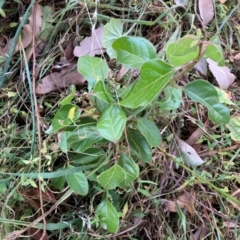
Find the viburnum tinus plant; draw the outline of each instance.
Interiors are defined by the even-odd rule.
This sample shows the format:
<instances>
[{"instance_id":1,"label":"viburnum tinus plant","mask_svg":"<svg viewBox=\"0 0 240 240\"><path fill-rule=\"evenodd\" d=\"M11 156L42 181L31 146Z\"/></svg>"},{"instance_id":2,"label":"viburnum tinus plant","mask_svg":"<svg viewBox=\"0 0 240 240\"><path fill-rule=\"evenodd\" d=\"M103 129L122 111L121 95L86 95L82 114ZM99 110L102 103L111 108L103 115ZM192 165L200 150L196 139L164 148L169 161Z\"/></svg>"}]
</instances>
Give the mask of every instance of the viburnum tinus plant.
<instances>
[{"instance_id":1,"label":"viburnum tinus plant","mask_svg":"<svg viewBox=\"0 0 240 240\"><path fill-rule=\"evenodd\" d=\"M212 122L221 123L229 123L230 115L228 108L219 102L218 93L214 86L207 81L199 79L192 81L183 87L177 86L177 80L187 73L203 58L209 58L222 66L224 62L223 54L220 46L216 40L202 41L199 36L187 35L167 45L165 54L166 60L158 58L155 47L146 38L123 35L123 26L120 20L112 19L104 26L103 44L110 58L115 58L117 63L121 64L130 69L139 69L139 78L129 83L113 84L109 79L109 68L105 59L86 55L78 59L78 71L86 78L88 85L89 108L83 109L71 103L75 93L72 93L60 102L61 106L54 117L48 133L60 133L60 147L62 152L68 155L69 163L67 168L71 169L68 175L54 178L53 185L59 189L67 183L71 191L82 196L93 196L98 192L98 200L95 198L91 201L98 201L97 206L94 210L96 227L99 224L110 233L118 232L119 225L119 217L122 211L113 204L113 194L119 195L120 190L130 191L134 182L139 180L139 163L150 163L152 159L152 149L161 145L162 140L161 131L145 112L150 111L156 106L160 107L162 112L170 108L175 109L179 108L183 94L193 101L202 105L207 109L209 118ZM163 91L166 99L159 98Z\"/></svg>"}]
</instances>

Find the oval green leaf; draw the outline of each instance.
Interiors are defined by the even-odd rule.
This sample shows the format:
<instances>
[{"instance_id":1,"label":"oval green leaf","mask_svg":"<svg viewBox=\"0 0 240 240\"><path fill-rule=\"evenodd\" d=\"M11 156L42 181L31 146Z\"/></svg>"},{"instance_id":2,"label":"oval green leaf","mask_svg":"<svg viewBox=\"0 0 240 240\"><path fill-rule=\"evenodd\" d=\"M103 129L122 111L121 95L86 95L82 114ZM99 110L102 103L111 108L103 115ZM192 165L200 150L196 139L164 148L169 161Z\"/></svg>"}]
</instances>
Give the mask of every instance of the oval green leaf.
<instances>
[{"instance_id":1,"label":"oval green leaf","mask_svg":"<svg viewBox=\"0 0 240 240\"><path fill-rule=\"evenodd\" d=\"M116 143L121 137L126 124L126 117L123 111L118 106L114 105L109 105L103 112L97 124L97 126L98 130L102 137L112 142Z\"/></svg>"},{"instance_id":2,"label":"oval green leaf","mask_svg":"<svg viewBox=\"0 0 240 240\"><path fill-rule=\"evenodd\" d=\"M196 38L193 36L188 35L184 37L173 43L169 44L166 50L166 56L169 63L176 67L181 66L197 58L199 54L199 49L200 51L198 44L196 44Z\"/></svg>"},{"instance_id":3,"label":"oval green leaf","mask_svg":"<svg viewBox=\"0 0 240 240\"><path fill-rule=\"evenodd\" d=\"M158 59L159 60L151 60L143 64L140 71L140 78L136 84L135 84L130 92L125 99L120 102L121 105L130 108L136 108L140 106L146 106L163 90L170 80L173 74L173 68L168 64L163 61Z\"/></svg>"},{"instance_id":4,"label":"oval green leaf","mask_svg":"<svg viewBox=\"0 0 240 240\"><path fill-rule=\"evenodd\" d=\"M109 23L108 23L104 26L104 30L102 42L103 45L106 49L108 54L111 58L115 58L116 57L116 53L112 47L112 43L117 39L122 36L123 28L123 24L120 19L117 19L111 18Z\"/></svg>"},{"instance_id":5,"label":"oval green leaf","mask_svg":"<svg viewBox=\"0 0 240 240\"><path fill-rule=\"evenodd\" d=\"M108 190L114 189L117 187L118 187L125 177L125 173L123 169L118 165L114 165L109 169L101 173L97 178L99 184L104 188Z\"/></svg>"},{"instance_id":6,"label":"oval green leaf","mask_svg":"<svg viewBox=\"0 0 240 240\"><path fill-rule=\"evenodd\" d=\"M108 66L105 60L101 58L89 56L90 55L86 55L81 57L78 59L78 70L86 79L91 87L93 87L97 81L102 80L103 80L107 77L108 73Z\"/></svg>"},{"instance_id":7,"label":"oval green leaf","mask_svg":"<svg viewBox=\"0 0 240 240\"><path fill-rule=\"evenodd\" d=\"M128 138L131 149L134 150L134 151L140 160L144 162L149 163L152 161L152 151L150 146L143 135L140 132L132 130L129 130L127 133Z\"/></svg>"},{"instance_id":8,"label":"oval green leaf","mask_svg":"<svg viewBox=\"0 0 240 240\"><path fill-rule=\"evenodd\" d=\"M107 198L106 200L104 200L97 206L96 211L97 214L101 224L104 229L107 229L108 232L113 233L117 232L117 231L119 227L119 217L117 212L115 208L112 204Z\"/></svg>"},{"instance_id":9,"label":"oval green leaf","mask_svg":"<svg viewBox=\"0 0 240 240\"><path fill-rule=\"evenodd\" d=\"M139 168L137 164L132 160L133 159L129 157L125 154L122 154L118 161L118 165L122 166L121 167L125 172L125 176L123 180L120 184L120 187L124 189L125 188L131 184L139 175Z\"/></svg>"},{"instance_id":10,"label":"oval green leaf","mask_svg":"<svg viewBox=\"0 0 240 240\"><path fill-rule=\"evenodd\" d=\"M80 195L84 196L87 195L89 189L88 182L88 181L84 173L80 171L79 172L71 174L66 176L66 180L68 184L72 190Z\"/></svg>"},{"instance_id":11,"label":"oval green leaf","mask_svg":"<svg viewBox=\"0 0 240 240\"><path fill-rule=\"evenodd\" d=\"M156 57L156 52L155 48L152 44L151 42L144 38L140 37L128 37L124 36L126 37L121 37L114 41L112 45L113 48L116 52L117 56L117 60L120 64L121 63L130 68L140 68L144 62L145 62Z\"/></svg>"},{"instance_id":12,"label":"oval green leaf","mask_svg":"<svg viewBox=\"0 0 240 240\"><path fill-rule=\"evenodd\" d=\"M137 121L138 130L140 131L147 141L150 146L157 147L160 145L162 140L160 132L158 128L155 124L155 123L151 121L144 118L138 118Z\"/></svg>"},{"instance_id":13,"label":"oval green leaf","mask_svg":"<svg viewBox=\"0 0 240 240\"><path fill-rule=\"evenodd\" d=\"M212 85L208 82L204 80L198 80L191 82L185 86L185 91L186 93L192 100L200 103L208 109L208 114L211 121L218 123L228 123L230 120L230 116L229 109L225 106L219 102L218 95L217 91L216 90L213 85Z\"/></svg>"},{"instance_id":14,"label":"oval green leaf","mask_svg":"<svg viewBox=\"0 0 240 240\"><path fill-rule=\"evenodd\" d=\"M113 99L111 92L109 88L104 82L105 81L98 81L95 85L94 90L94 94L97 98L102 100L107 103L113 103L114 100Z\"/></svg>"}]
</instances>

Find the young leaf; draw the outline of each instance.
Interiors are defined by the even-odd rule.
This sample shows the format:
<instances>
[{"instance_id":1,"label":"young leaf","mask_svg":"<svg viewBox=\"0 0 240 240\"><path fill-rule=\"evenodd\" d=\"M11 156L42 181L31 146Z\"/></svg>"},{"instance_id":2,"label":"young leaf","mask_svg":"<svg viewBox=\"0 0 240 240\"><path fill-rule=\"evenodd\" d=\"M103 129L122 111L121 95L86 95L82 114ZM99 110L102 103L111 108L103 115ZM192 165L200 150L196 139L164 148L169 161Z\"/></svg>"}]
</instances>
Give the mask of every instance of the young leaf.
<instances>
[{"instance_id":1,"label":"young leaf","mask_svg":"<svg viewBox=\"0 0 240 240\"><path fill-rule=\"evenodd\" d=\"M231 117L230 121L226 126L230 131L230 135L232 139L236 141L240 141L240 119L239 115L237 115L232 117Z\"/></svg>"},{"instance_id":2,"label":"young leaf","mask_svg":"<svg viewBox=\"0 0 240 240\"><path fill-rule=\"evenodd\" d=\"M99 142L103 139L102 137L97 130L97 128L92 124L88 124L88 126L81 126L77 128L73 131L71 132L62 132L60 136L60 145L61 149L65 152L64 150L68 150L71 148L76 152L83 152L89 148L95 143Z\"/></svg>"},{"instance_id":3,"label":"young leaf","mask_svg":"<svg viewBox=\"0 0 240 240\"><path fill-rule=\"evenodd\" d=\"M156 57L156 52L155 48L152 44L151 42L144 38L138 37L121 37L119 38L113 42L112 46L115 51L116 51L117 55L117 60L118 62L123 64L129 68L140 68L144 62L145 62Z\"/></svg>"},{"instance_id":4,"label":"young leaf","mask_svg":"<svg viewBox=\"0 0 240 240\"><path fill-rule=\"evenodd\" d=\"M117 187L118 187L125 177L125 173L123 169L118 165L116 164L109 169L101 173L97 178L99 184L104 188L108 190L114 189Z\"/></svg>"},{"instance_id":5,"label":"young leaf","mask_svg":"<svg viewBox=\"0 0 240 240\"><path fill-rule=\"evenodd\" d=\"M129 130L127 133L128 138L131 149L135 151L137 155L143 162L150 163L152 160L152 151L150 146L144 137L140 132L132 130Z\"/></svg>"},{"instance_id":6,"label":"young leaf","mask_svg":"<svg viewBox=\"0 0 240 240\"><path fill-rule=\"evenodd\" d=\"M67 104L67 105L62 106L57 112L54 117L52 121L52 127L51 132L54 132L59 130L71 124L76 121L79 117L81 112L80 108L76 105L71 104Z\"/></svg>"},{"instance_id":7,"label":"young leaf","mask_svg":"<svg viewBox=\"0 0 240 240\"><path fill-rule=\"evenodd\" d=\"M166 50L166 56L168 60L168 62L174 66L175 67L181 66L192 61L198 57L199 53L199 48L198 44L194 44L196 43L196 38L193 36L188 35L184 37L173 43L169 44Z\"/></svg>"},{"instance_id":8,"label":"young leaf","mask_svg":"<svg viewBox=\"0 0 240 240\"><path fill-rule=\"evenodd\" d=\"M171 86L167 86L164 90L165 96L166 96L159 104L161 113L162 112L169 110L175 110L179 108L181 104L182 100L182 90L177 88L175 88Z\"/></svg>"},{"instance_id":9,"label":"young leaf","mask_svg":"<svg viewBox=\"0 0 240 240\"><path fill-rule=\"evenodd\" d=\"M194 149L189 145L188 144L177 137L176 137L182 156L182 160L183 158L184 163L192 167L196 167L201 165L206 162L202 160Z\"/></svg>"},{"instance_id":10,"label":"young leaf","mask_svg":"<svg viewBox=\"0 0 240 240\"><path fill-rule=\"evenodd\" d=\"M187 95L194 101L198 102L205 106L208 110L208 114L210 119L214 122L221 123L228 123L230 119L230 116L229 109L225 106L220 103L219 104L218 94L215 88L208 82L204 80L196 80L192 82L191 82L185 86L185 90Z\"/></svg>"},{"instance_id":11,"label":"young leaf","mask_svg":"<svg viewBox=\"0 0 240 240\"><path fill-rule=\"evenodd\" d=\"M215 87L216 90L218 94L219 100L219 102L225 104L230 105L234 105L234 103L230 100L232 99L231 94L231 92L227 91L225 91L217 87Z\"/></svg>"},{"instance_id":12,"label":"young leaf","mask_svg":"<svg viewBox=\"0 0 240 240\"><path fill-rule=\"evenodd\" d=\"M116 53L112 47L112 43L117 39L122 36L123 29L123 25L120 19L117 19L111 18L109 23L108 23L104 26L104 30L102 43L104 47L105 47L110 58L116 58Z\"/></svg>"},{"instance_id":13,"label":"young leaf","mask_svg":"<svg viewBox=\"0 0 240 240\"><path fill-rule=\"evenodd\" d=\"M97 126L98 130L102 137L112 142L116 143L121 137L126 124L126 117L123 111L118 106L114 105L109 105L103 112L97 124Z\"/></svg>"},{"instance_id":14,"label":"young leaf","mask_svg":"<svg viewBox=\"0 0 240 240\"><path fill-rule=\"evenodd\" d=\"M80 171L79 172L67 175L66 178L66 180L68 184L72 190L80 195L84 196L87 195L89 187L88 186L88 181L84 173Z\"/></svg>"},{"instance_id":15,"label":"young leaf","mask_svg":"<svg viewBox=\"0 0 240 240\"><path fill-rule=\"evenodd\" d=\"M224 66L224 58L223 53L221 48L222 47L216 44L212 43L213 44L208 44L206 48L206 50L204 54L205 59L206 58L210 58L213 61L217 62L219 66Z\"/></svg>"},{"instance_id":16,"label":"young leaf","mask_svg":"<svg viewBox=\"0 0 240 240\"><path fill-rule=\"evenodd\" d=\"M157 147L161 144L162 138L160 132L158 128L153 121L148 120L144 118L138 118L137 121L138 128L139 130L145 138L150 146Z\"/></svg>"},{"instance_id":17,"label":"young leaf","mask_svg":"<svg viewBox=\"0 0 240 240\"><path fill-rule=\"evenodd\" d=\"M147 106L164 88L170 80L173 74L173 68L169 65L163 61L158 59L159 60L151 60L143 64L140 71L140 78L136 84L133 87L131 91L127 96L127 97L120 102L121 105L130 108L136 108L140 106Z\"/></svg>"},{"instance_id":18,"label":"young leaf","mask_svg":"<svg viewBox=\"0 0 240 240\"><path fill-rule=\"evenodd\" d=\"M100 220L100 222L103 228L106 229L108 230L106 231L113 233L117 232L117 231L119 227L119 217L117 212L115 208L108 199L104 200L97 206L96 212Z\"/></svg>"},{"instance_id":19,"label":"young leaf","mask_svg":"<svg viewBox=\"0 0 240 240\"><path fill-rule=\"evenodd\" d=\"M93 87L97 81L102 80L103 80L107 77L108 73L108 66L105 60L101 58L94 57L87 55L83 56L78 59L78 70L87 80L90 86Z\"/></svg>"},{"instance_id":20,"label":"young leaf","mask_svg":"<svg viewBox=\"0 0 240 240\"><path fill-rule=\"evenodd\" d=\"M131 184L139 175L139 168L137 164L129 157L125 154L122 154L118 161L118 165L120 165L125 172L126 175L125 176L123 180L120 184L120 187L124 189L125 188Z\"/></svg>"},{"instance_id":21,"label":"young leaf","mask_svg":"<svg viewBox=\"0 0 240 240\"><path fill-rule=\"evenodd\" d=\"M107 103L113 103L113 101L114 101L111 93L109 87L105 85L104 81L99 81L95 84L94 91L94 95L98 98L102 100Z\"/></svg>"}]
</instances>

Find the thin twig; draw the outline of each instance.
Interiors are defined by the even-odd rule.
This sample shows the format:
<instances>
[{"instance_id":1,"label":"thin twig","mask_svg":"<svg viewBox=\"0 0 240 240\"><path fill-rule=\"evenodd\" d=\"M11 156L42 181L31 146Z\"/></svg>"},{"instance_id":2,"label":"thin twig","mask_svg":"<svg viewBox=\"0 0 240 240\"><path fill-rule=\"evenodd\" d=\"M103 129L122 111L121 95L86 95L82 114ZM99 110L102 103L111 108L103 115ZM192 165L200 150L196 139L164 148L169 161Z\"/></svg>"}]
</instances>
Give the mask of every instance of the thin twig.
<instances>
[{"instance_id":1,"label":"thin twig","mask_svg":"<svg viewBox=\"0 0 240 240\"><path fill-rule=\"evenodd\" d=\"M40 119L39 110L37 102L36 91L36 56L35 51L36 47L35 38L35 28L36 18L35 20L36 14L36 10L37 4L34 4L32 8L33 20L33 24L32 43L33 55L32 78L33 82L32 85L33 89L33 93L35 109L35 113L37 125L38 139L39 158L38 171L40 173L41 173L42 163L42 151L41 153L42 145L41 130L40 123ZM39 195L40 201L40 207L42 216L44 216L44 211L43 199L41 185L42 181L40 177L38 180ZM46 221L45 217L43 217L43 233L40 240L43 240L46 235Z\"/></svg>"}]
</instances>

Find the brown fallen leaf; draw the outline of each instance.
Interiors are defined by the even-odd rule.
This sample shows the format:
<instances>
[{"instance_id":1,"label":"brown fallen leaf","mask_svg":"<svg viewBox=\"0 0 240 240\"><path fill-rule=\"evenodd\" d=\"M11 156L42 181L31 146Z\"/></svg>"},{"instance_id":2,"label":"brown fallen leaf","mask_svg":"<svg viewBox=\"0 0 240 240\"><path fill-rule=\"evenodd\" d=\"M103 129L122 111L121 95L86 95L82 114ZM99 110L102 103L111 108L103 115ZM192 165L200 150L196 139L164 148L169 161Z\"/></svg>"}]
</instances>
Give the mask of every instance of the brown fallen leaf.
<instances>
[{"instance_id":1,"label":"brown fallen leaf","mask_svg":"<svg viewBox=\"0 0 240 240\"><path fill-rule=\"evenodd\" d=\"M65 56L66 60L70 61L74 59L74 57L75 57L73 53L74 49L73 41L71 41L71 43L70 41L64 51Z\"/></svg>"},{"instance_id":2,"label":"brown fallen leaf","mask_svg":"<svg viewBox=\"0 0 240 240\"><path fill-rule=\"evenodd\" d=\"M192 145L196 143L199 138L200 138L204 131L204 129L199 127L198 127L185 142L190 145L192 146ZM206 120L205 124L204 122L204 126L206 129L208 122L208 120Z\"/></svg>"},{"instance_id":3,"label":"brown fallen leaf","mask_svg":"<svg viewBox=\"0 0 240 240\"><path fill-rule=\"evenodd\" d=\"M198 71L202 74L202 75L207 76L207 63L205 58L201 58L201 60L193 67Z\"/></svg>"},{"instance_id":4,"label":"brown fallen leaf","mask_svg":"<svg viewBox=\"0 0 240 240\"><path fill-rule=\"evenodd\" d=\"M42 229L30 228L28 230L28 235L32 237L31 238L35 239L36 240L41 240L39 239L44 240L49 240L48 234L44 234L46 235L42 238L41 238L43 234L43 230Z\"/></svg>"},{"instance_id":5,"label":"brown fallen leaf","mask_svg":"<svg viewBox=\"0 0 240 240\"><path fill-rule=\"evenodd\" d=\"M203 224L202 227L201 225L195 233L194 234L192 238L191 236L191 240L201 240L205 238L207 236L208 232L207 227L206 228Z\"/></svg>"},{"instance_id":6,"label":"brown fallen leaf","mask_svg":"<svg viewBox=\"0 0 240 240\"><path fill-rule=\"evenodd\" d=\"M27 25L24 25L22 30L20 39L18 43L16 44L14 52L15 53L21 49L24 48L28 47L31 44L32 40L32 29L30 25L29 24L25 24ZM9 40L6 45L3 49L2 52L3 54L7 54L9 52L11 45L13 41L13 38Z\"/></svg>"},{"instance_id":7,"label":"brown fallen leaf","mask_svg":"<svg viewBox=\"0 0 240 240\"><path fill-rule=\"evenodd\" d=\"M32 37L35 36L35 38L40 31L41 31L42 23L42 9L40 5L38 4L36 4L34 5L35 9L35 13L33 16L33 11L31 14L28 19L29 20L29 24L25 24L23 27L19 40L15 47L14 54L23 48L27 48L32 42ZM9 40L3 49L1 49L1 54L4 55L8 53L10 49L10 47L13 41L13 38ZM33 26L34 23L33 18L35 18L35 26ZM33 30L34 28L34 32L33 34Z\"/></svg>"},{"instance_id":8,"label":"brown fallen leaf","mask_svg":"<svg viewBox=\"0 0 240 240\"><path fill-rule=\"evenodd\" d=\"M207 61L209 65L209 68L213 74L217 81L220 88L224 90L228 89L229 86L233 83L235 79L235 75L231 73L229 68L226 66L218 66L218 64L214 61L208 58Z\"/></svg>"},{"instance_id":9,"label":"brown fallen leaf","mask_svg":"<svg viewBox=\"0 0 240 240\"><path fill-rule=\"evenodd\" d=\"M39 83L36 89L36 93L39 94L45 94L54 91L62 89L72 85L83 85L85 82L85 78L75 69L74 68L74 64L71 64L65 68L63 68L61 72L54 72L48 75L41 80L41 83Z\"/></svg>"},{"instance_id":10,"label":"brown fallen leaf","mask_svg":"<svg viewBox=\"0 0 240 240\"><path fill-rule=\"evenodd\" d=\"M76 46L74 49L74 54L76 57L80 57L85 55L96 56L94 55L99 55L105 52L106 51L103 46L102 44L102 40L103 32L104 31L103 27L100 27L92 31L92 36L84 38L80 44L80 46Z\"/></svg>"},{"instance_id":11,"label":"brown fallen leaf","mask_svg":"<svg viewBox=\"0 0 240 240\"><path fill-rule=\"evenodd\" d=\"M198 5L199 11L202 21L205 26L213 19L214 13L213 8L213 4L212 0L198 0Z\"/></svg>"},{"instance_id":12,"label":"brown fallen leaf","mask_svg":"<svg viewBox=\"0 0 240 240\"><path fill-rule=\"evenodd\" d=\"M117 82L119 82L129 70L128 68L123 65L122 65L120 70L117 74L116 79Z\"/></svg>"},{"instance_id":13,"label":"brown fallen leaf","mask_svg":"<svg viewBox=\"0 0 240 240\"><path fill-rule=\"evenodd\" d=\"M177 205L181 208L185 208L193 217L195 214L194 206L195 200L194 201L195 196L195 192L193 190L192 193L185 193L178 197L178 199L176 201L164 199L162 200L164 203L166 207L165 211L173 212L177 212Z\"/></svg>"}]
</instances>

